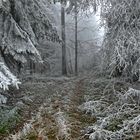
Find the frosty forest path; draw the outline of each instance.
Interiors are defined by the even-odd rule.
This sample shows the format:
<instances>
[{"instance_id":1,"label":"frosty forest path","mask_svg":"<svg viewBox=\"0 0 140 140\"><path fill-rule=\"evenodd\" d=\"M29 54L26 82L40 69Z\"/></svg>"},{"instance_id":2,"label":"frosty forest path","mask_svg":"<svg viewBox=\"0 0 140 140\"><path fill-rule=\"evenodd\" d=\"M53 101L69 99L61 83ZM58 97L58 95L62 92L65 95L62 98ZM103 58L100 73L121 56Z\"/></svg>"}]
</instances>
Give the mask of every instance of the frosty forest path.
<instances>
[{"instance_id":1,"label":"frosty forest path","mask_svg":"<svg viewBox=\"0 0 140 140\"><path fill-rule=\"evenodd\" d=\"M30 120L26 120L24 125L22 129L18 129L20 130L14 135L10 135L13 137L19 137L20 134L23 139L40 140L84 140L86 139L84 135L84 129L87 125L87 127L95 122L95 117L92 117L88 115L85 115L84 112L80 111L78 107L85 102L84 95L85 97L85 83L84 78L77 78L79 79L71 78L67 78L63 77L65 78L52 79L48 80L49 81L43 83L38 82L39 85L33 85L36 83L26 83L25 87L26 85L30 86L30 91L28 91L36 94L35 100L33 104L35 104L40 101L41 102L38 112L34 114ZM31 108L30 110L30 114L33 114L31 113ZM31 107L32 109L35 107ZM28 114L28 112L24 114Z\"/></svg>"},{"instance_id":2,"label":"frosty forest path","mask_svg":"<svg viewBox=\"0 0 140 140\"><path fill-rule=\"evenodd\" d=\"M111 140L123 140L127 140L131 131L132 140L140 140L139 130L138 133L135 129L136 125L139 129L139 113L140 115L139 105L140 91L132 88L135 86L118 79L114 79L104 78L101 76L93 74L87 74L78 77L66 78L68 77L48 78L41 77L35 79L31 82L25 82L22 86L21 91L17 95L24 97L24 104L25 104L22 108L22 114L24 122L15 129L16 133L9 136L8 140L89 140L89 136L91 140L103 140L108 139L112 136L115 138ZM124 137L124 133L126 133L126 139ZM130 124L128 123L125 124L125 122L130 122ZM118 139L118 137L123 137L123 138ZM127 126L128 130L125 129Z\"/></svg>"}]
</instances>

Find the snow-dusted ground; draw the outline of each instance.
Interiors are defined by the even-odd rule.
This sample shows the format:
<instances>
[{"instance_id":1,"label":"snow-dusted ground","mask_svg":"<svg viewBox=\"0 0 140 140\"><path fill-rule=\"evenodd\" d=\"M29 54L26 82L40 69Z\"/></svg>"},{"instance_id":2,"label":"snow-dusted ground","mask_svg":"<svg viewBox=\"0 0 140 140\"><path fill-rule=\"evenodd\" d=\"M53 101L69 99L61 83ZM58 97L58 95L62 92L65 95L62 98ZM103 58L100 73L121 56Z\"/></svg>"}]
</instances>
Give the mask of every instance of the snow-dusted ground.
<instances>
[{"instance_id":1,"label":"snow-dusted ground","mask_svg":"<svg viewBox=\"0 0 140 140\"><path fill-rule=\"evenodd\" d=\"M140 91L132 88L132 85L118 79L111 79L103 78L96 74L90 74L85 74L78 77L69 78L63 77L59 78L47 78L43 77L37 78L32 82L26 82L23 86L21 90L21 94L26 93L26 96L23 96L18 102L22 102L23 106L22 106L24 122L16 129L16 133L11 133L6 140L33 140L31 139L43 140L105 140L109 139L114 140L126 140L130 139L135 140L140 140L140 126Z\"/></svg>"}]
</instances>

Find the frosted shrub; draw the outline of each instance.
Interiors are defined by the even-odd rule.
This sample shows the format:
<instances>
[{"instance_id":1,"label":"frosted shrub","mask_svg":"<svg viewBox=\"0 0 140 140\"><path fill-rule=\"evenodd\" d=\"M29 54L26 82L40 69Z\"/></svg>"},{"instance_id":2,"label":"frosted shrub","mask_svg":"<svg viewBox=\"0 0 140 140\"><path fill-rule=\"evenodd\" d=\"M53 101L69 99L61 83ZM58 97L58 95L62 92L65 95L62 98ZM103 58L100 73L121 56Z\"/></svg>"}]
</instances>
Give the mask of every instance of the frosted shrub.
<instances>
[{"instance_id":1,"label":"frosted shrub","mask_svg":"<svg viewBox=\"0 0 140 140\"><path fill-rule=\"evenodd\" d=\"M139 133L140 133L140 109L139 111L140 106L139 102L140 96L140 90L136 90L132 88L129 88L127 92L123 93L119 93L119 97L118 95L115 97L119 99L113 103L109 105L99 100L95 101L91 101L84 104L79 107L82 111L85 111L85 113L89 112L94 113L94 114L98 119L96 124L95 124L91 127L89 127L91 133L88 133L88 130L87 133L87 134L91 140L108 140L106 139L115 140L126 140L130 138L134 139L133 138ZM104 109L100 109L104 107ZM96 113L99 112L101 113Z\"/></svg>"}]
</instances>

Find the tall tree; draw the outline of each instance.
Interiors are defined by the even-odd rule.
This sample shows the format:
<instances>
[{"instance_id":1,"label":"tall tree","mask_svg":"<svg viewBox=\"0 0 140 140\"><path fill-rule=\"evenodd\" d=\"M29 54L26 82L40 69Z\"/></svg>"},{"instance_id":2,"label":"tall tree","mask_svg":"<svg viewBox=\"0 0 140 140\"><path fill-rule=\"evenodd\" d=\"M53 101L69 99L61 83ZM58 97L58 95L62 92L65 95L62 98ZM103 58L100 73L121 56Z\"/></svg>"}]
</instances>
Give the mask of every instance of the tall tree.
<instances>
[{"instance_id":1,"label":"tall tree","mask_svg":"<svg viewBox=\"0 0 140 140\"><path fill-rule=\"evenodd\" d=\"M77 1L75 0L75 74L78 75L78 42L77 38L78 32L78 23L77 18L78 14L77 5Z\"/></svg>"},{"instance_id":2,"label":"tall tree","mask_svg":"<svg viewBox=\"0 0 140 140\"><path fill-rule=\"evenodd\" d=\"M90 7L93 6L94 10L96 11L98 6L102 7L101 8L101 16L103 24L106 26L106 32L104 41L103 46L103 60L105 65L103 67L112 72L111 73L111 74L128 76L132 77L134 76L137 80L139 77L140 57L140 51L139 47L140 42L139 38L140 34L139 30L140 30L139 24L140 16L139 17L140 9L139 0L121 0L117 1L113 0L77 0L78 6L81 10L86 10ZM74 6L74 2L75 1L71 0L70 10L73 10Z\"/></svg>"},{"instance_id":3,"label":"tall tree","mask_svg":"<svg viewBox=\"0 0 140 140\"><path fill-rule=\"evenodd\" d=\"M111 68L112 73L116 76L120 75L121 76L126 76L131 78L131 80L134 75L135 79L134 77L135 81L137 78L137 81L139 76L140 56L140 48L139 50L140 44L140 38L139 40L140 32L140 28L139 24L140 16L140 9L139 0L124 0L114 1L110 0L102 6L102 16L105 21L107 27L106 30L106 34L104 42L104 51L106 60L105 58L104 60L105 64L108 64L109 68Z\"/></svg>"},{"instance_id":4,"label":"tall tree","mask_svg":"<svg viewBox=\"0 0 140 140\"><path fill-rule=\"evenodd\" d=\"M62 73L63 75L67 75L67 71L66 60L66 41L65 26L65 0L61 0L61 30L62 44Z\"/></svg>"},{"instance_id":5,"label":"tall tree","mask_svg":"<svg viewBox=\"0 0 140 140\"><path fill-rule=\"evenodd\" d=\"M38 47L40 42L47 39L51 41L52 40L59 40L59 38L56 32L53 28L48 18L49 16L48 8L47 10L48 2L45 0L33 0L28 1L16 0L0 0L0 87L4 89L7 89L9 85L18 85L18 83L20 83L16 77L10 72L15 64L19 64L19 66L23 63L28 62L26 61L30 59L34 61L42 61L41 57L36 47Z\"/></svg>"}]
</instances>

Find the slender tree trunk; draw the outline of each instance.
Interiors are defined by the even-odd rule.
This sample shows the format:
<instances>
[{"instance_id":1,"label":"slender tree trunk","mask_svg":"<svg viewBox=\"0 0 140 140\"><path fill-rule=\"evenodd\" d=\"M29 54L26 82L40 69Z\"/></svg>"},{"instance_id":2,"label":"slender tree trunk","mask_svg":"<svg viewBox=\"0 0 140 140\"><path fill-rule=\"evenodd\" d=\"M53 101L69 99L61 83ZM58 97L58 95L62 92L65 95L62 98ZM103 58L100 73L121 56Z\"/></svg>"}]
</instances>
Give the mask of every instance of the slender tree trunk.
<instances>
[{"instance_id":1,"label":"slender tree trunk","mask_svg":"<svg viewBox=\"0 0 140 140\"><path fill-rule=\"evenodd\" d=\"M53 0L54 5L56 2L57 1Z\"/></svg>"},{"instance_id":2,"label":"slender tree trunk","mask_svg":"<svg viewBox=\"0 0 140 140\"><path fill-rule=\"evenodd\" d=\"M22 64L21 62L17 62L18 73L20 76L21 72Z\"/></svg>"},{"instance_id":3,"label":"slender tree trunk","mask_svg":"<svg viewBox=\"0 0 140 140\"><path fill-rule=\"evenodd\" d=\"M61 28L62 42L62 73L63 75L67 75L66 58L66 42L65 27L65 11L64 4L64 0L61 0Z\"/></svg>"},{"instance_id":4,"label":"slender tree trunk","mask_svg":"<svg viewBox=\"0 0 140 140\"><path fill-rule=\"evenodd\" d=\"M32 65L32 61L30 61L30 66L29 64L30 70L30 74L32 75L33 74Z\"/></svg>"},{"instance_id":5,"label":"slender tree trunk","mask_svg":"<svg viewBox=\"0 0 140 140\"><path fill-rule=\"evenodd\" d=\"M77 16L78 16L77 5L77 1L75 0L75 75L78 75L78 43L77 36L78 30L77 32L78 27Z\"/></svg>"}]
</instances>

